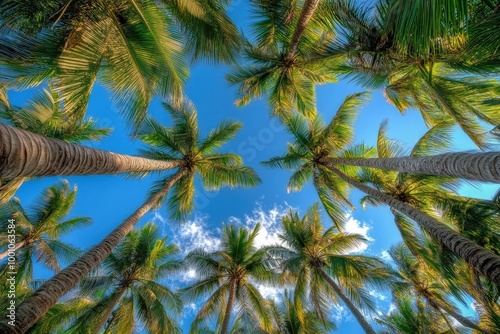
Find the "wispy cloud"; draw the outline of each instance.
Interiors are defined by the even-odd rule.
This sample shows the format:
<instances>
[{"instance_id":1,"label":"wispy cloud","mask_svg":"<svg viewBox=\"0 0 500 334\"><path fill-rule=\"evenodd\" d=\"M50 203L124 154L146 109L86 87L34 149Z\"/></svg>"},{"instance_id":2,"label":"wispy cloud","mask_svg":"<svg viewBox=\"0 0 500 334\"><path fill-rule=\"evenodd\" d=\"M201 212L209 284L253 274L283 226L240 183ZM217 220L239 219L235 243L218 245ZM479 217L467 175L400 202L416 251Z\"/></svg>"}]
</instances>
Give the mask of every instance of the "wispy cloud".
<instances>
[{"instance_id":1,"label":"wispy cloud","mask_svg":"<svg viewBox=\"0 0 500 334\"><path fill-rule=\"evenodd\" d=\"M388 298L387 296L383 294L378 291L374 290L370 290L369 293L370 296L374 297L374 298L379 300L384 301Z\"/></svg>"},{"instance_id":2,"label":"wispy cloud","mask_svg":"<svg viewBox=\"0 0 500 334\"><path fill-rule=\"evenodd\" d=\"M257 203L256 206L253 210L251 215L245 215L243 219L232 216L227 220L231 223L244 226L252 230L258 222L261 226L260 231L255 240L255 246L259 248L265 246L279 244L280 242L279 235L281 228L281 218L292 207L275 205L272 209L266 210L262 208L261 204Z\"/></svg>"},{"instance_id":3,"label":"wispy cloud","mask_svg":"<svg viewBox=\"0 0 500 334\"><path fill-rule=\"evenodd\" d=\"M209 228L206 223L208 216L196 215L194 218L183 223L179 226L174 226L168 223L165 218L161 216L160 212L155 212L153 220L162 224L162 231L164 235L173 236L171 240L179 246L183 255L185 255L195 249L200 248L208 252L218 249L220 244L220 238L214 235L214 229ZM218 235L220 233L220 229L215 229Z\"/></svg>"},{"instance_id":4,"label":"wispy cloud","mask_svg":"<svg viewBox=\"0 0 500 334\"><path fill-rule=\"evenodd\" d=\"M367 249L369 245L374 239L369 236L369 231L371 230L371 226L368 225L368 223L357 220L352 215L348 213L346 217L346 220L344 224L344 232L354 234L358 234L364 237L367 241L360 244L359 246L349 250L347 250L347 253L362 253Z\"/></svg>"},{"instance_id":5,"label":"wispy cloud","mask_svg":"<svg viewBox=\"0 0 500 334\"><path fill-rule=\"evenodd\" d=\"M388 251L386 250L385 250L381 252L380 258L386 262L391 262L393 261Z\"/></svg>"}]
</instances>

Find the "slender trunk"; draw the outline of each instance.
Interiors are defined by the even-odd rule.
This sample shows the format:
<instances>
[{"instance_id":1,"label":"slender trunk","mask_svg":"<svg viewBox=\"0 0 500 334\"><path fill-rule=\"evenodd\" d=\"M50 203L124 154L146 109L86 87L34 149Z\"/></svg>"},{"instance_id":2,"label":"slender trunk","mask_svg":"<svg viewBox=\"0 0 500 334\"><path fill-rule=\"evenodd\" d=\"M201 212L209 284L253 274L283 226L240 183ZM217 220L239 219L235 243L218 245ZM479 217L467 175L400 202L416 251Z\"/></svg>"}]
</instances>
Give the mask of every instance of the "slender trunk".
<instances>
[{"instance_id":1,"label":"slender trunk","mask_svg":"<svg viewBox=\"0 0 500 334\"><path fill-rule=\"evenodd\" d=\"M171 169L181 166L181 162L173 161L161 161L126 155L117 154L101 150L89 148L75 144L68 143L61 140L42 136L23 130L8 126L0 123L0 177L7 179L18 177L62 175L115 174L125 172L140 172Z\"/></svg>"},{"instance_id":2,"label":"slender trunk","mask_svg":"<svg viewBox=\"0 0 500 334\"><path fill-rule=\"evenodd\" d=\"M21 177L17 177L19 178L14 178L7 181L2 181L0 178L0 205L7 203L9 201L19 188L26 179L27 178Z\"/></svg>"},{"instance_id":3,"label":"slender trunk","mask_svg":"<svg viewBox=\"0 0 500 334\"><path fill-rule=\"evenodd\" d=\"M364 317L362 314L352 302L344 293L342 290L328 274L324 272L322 268L317 268L321 275L325 279L335 292L349 309L363 329L367 334L376 334L376 332Z\"/></svg>"},{"instance_id":4,"label":"slender trunk","mask_svg":"<svg viewBox=\"0 0 500 334\"><path fill-rule=\"evenodd\" d=\"M110 303L102 315L100 319L98 324L96 326L93 331L93 334L99 334L99 333L101 329L105 325L113 310L115 306L119 301L124 293L125 293L127 289L126 285L121 284L110 302Z\"/></svg>"},{"instance_id":5,"label":"slender trunk","mask_svg":"<svg viewBox=\"0 0 500 334\"><path fill-rule=\"evenodd\" d=\"M302 8L291 42L289 47L287 56L290 57L294 55L296 51L299 42L306 27L318 6L320 1L321 0L306 0Z\"/></svg>"},{"instance_id":6,"label":"slender trunk","mask_svg":"<svg viewBox=\"0 0 500 334\"><path fill-rule=\"evenodd\" d=\"M500 152L462 153L451 153L432 156L418 157L373 158L363 159L359 158L349 159L340 158L332 159L325 160L327 167L333 167L338 164L377 168L385 170L392 170L409 173L435 175L440 176L455 177L463 179L500 183Z\"/></svg>"},{"instance_id":7,"label":"slender trunk","mask_svg":"<svg viewBox=\"0 0 500 334\"><path fill-rule=\"evenodd\" d=\"M479 326L469 319L461 315L454 311L452 307L450 307L431 297L426 298L431 299L433 304L434 304L440 309L444 311L451 316L461 324L466 327L474 329L482 333L484 333L484 332Z\"/></svg>"},{"instance_id":8,"label":"slender trunk","mask_svg":"<svg viewBox=\"0 0 500 334\"><path fill-rule=\"evenodd\" d=\"M233 305L236 292L236 283L234 279L231 279L230 285L230 289L227 303L222 325L220 334L227 334L228 332L230 318Z\"/></svg>"},{"instance_id":9,"label":"slender trunk","mask_svg":"<svg viewBox=\"0 0 500 334\"><path fill-rule=\"evenodd\" d=\"M457 333L455 329L449 321L445 314L444 314L440 308L437 308L437 310L441 315L442 319L443 318L450 329L451 333Z\"/></svg>"},{"instance_id":10,"label":"slender trunk","mask_svg":"<svg viewBox=\"0 0 500 334\"><path fill-rule=\"evenodd\" d=\"M5 259L3 258L7 257L10 252L14 252L21 248L25 245L26 241L24 240L20 242L15 244L15 247L12 249L8 249L2 253L0 253L0 260Z\"/></svg>"},{"instance_id":11,"label":"slender trunk","mask_svg":"<svg viewBox=\"0 0 500 334\"><path fill-rule=\"evenodd\" d=\"M418 225L429 233L436 239L468 263L473 268L480 272L496 284L500 284L500 257L492 252L480 246L428 215L413 207L377 190L349 177L333 167L329 167L330 170L352 186L360 190L406 215L415 221Z\"/></svg>"},{"instance_id":12,"label":"slender trunk","mask_svg":"<svg viewBox=\"0 0 500 334\"><path fill-rule=\"evenodd\" d=\"M75 286L92 270L103 260L107 257L123 238L133 229L135 225L150 209L154 207L163 196L166 196L169 190L186 172L184 169L180 169L166 182L162 189L153 195L140 207L120 225L107 236L97 245L73 263L46 282L23 302L19 306L16 313L16 318L15 327L8 325L6 321L0 321L0 333L5 332L15 334L24 333L31 327L63 296Z\"/></svg>"}]
</instances>

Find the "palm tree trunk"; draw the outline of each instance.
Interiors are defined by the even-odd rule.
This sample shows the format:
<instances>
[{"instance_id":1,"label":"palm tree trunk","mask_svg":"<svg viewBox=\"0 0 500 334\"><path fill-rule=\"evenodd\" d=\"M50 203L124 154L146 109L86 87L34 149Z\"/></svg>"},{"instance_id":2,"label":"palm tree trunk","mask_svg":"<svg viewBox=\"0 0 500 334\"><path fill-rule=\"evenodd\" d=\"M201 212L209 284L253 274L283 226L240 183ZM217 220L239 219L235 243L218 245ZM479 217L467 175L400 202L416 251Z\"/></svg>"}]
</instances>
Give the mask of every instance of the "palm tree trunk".
<instances>
[{"instance_id":1,"label":"palm tree trunk","mask_svg":"<svg viewBox=\"0 0 500 334\"><path fill-rule=\"evenodd\" d=\"M8 325L6 321L0 321L0 333L5 332L15 334L25 333L31 327L63 296L75 286L92 270L103 260L107 257L118 244L134 227L139 220L152 208L157 204L160 199L167 195L170 188L186 173L186 169L180 169L174 175L170 177L161 190L153 195L140 207L120 225L103 239L101 242L73 263L46 282L23 302L19 306L16 312L16 320L15 327Z\"/></svg>"},{"instance_id":2,"label":"palm tree trunk","mask_svg":"<svg viewBox=\"0 0 500 334\"><path fill-rule=\"evenodd\" d=\"M349 309L363 329L367 334L376 334L376 332L368 322L362 314L352 302L344 293L342 290L328 274L324 272L322 268L316 268L322 276L328 283L339 297L341 298L344 303Z\"/></svg>"},{"instance_id":3,"label":"palm tree trunk","mask_svg":"<svg viewBox=\"0 0 500 334\"><path fill-rule=\"evenodd\" d=\"M52 138L42 136L0 123L0 177L7 180L17 177L60 175L114 174L125 172L140 172L171 169L181 166L181 162L163 161L147 159L133 156L117 154L101 150L93 149Z\"/></svg>"},{"instance_id":4,"label":"palm tree trunk","mask_svg":"<svg viewBox=\"0 0 500 334\"><path fill-rule=\"evenodd\" d=\"M431 297L425 297L432 299L432 303L434 304L440 309L444 311L451 316L461 324L466 327L474 329L475 329L483 334L484 332L479 326L469 319L461 315L454 311L452 307L450 307Z\"/></svg>"},{"instance_id":5,"label":"palm tree trunk","mask_svg":"<svg viewBox=\"0 0 500 334\"><path fill-rule=\"evenodd\" d=\"M97 334L100 332L101 328L105 325L113 310L116 304L118 303L122 296L126 291L128 287L125 285L121 284L116 292L113 297L105 311L102 315L100 319L98 324L96 326L93 331L93 334Z\"/></svg>"},{"instance_id":6,"label":"palm tree trunk","mask_svg":"<svg viewBox=\"0 0 500 334\"><path fill-rule=\"evenodd\" d=\"M360 190L406 215L415 221L418 225L429 233L436 239L468 263L473 268L479 271L489 279L497 284L500 284L500 257L492 252L480 246L428 215L413 207L347 176L335 168L329 166L328 168L342 179L352 186Z\"/></svg>"},{"instance_id":7,"label":"palm tree trunk","mask_svg":"<svg viewBox=\"0 0 500 334\"><path fill-rule=\"evenodd\" d=\"M444 320L450 329L451 333L455 334L457 333L455 329L450 322L446 316L440 308L437 309L441 316Z\"/></svg>"},{"instance_id":8,"label":"palm tree trunk","mask_svg":"<svg viewBox=\"0 0 500 334\"><path fill-rule=\"evenodd\" d=\"M298 44L306 27L318 6L320 1L321 0L306 0L303 6L290 44L287 55L289 58L295 54Z\"/></svg>"},{"instance_id":9,"label":"palm tree trunk","mask_svg":"<svg viewBox=\"0 0 500 334\"><path fill-rule=\"evenodd\" d=\"M230 285L230 289L227 303L226 308L224 315L223 322L221 328L221 334L226 334L228 333L229 325L230 318L236 292L236 283L234 279L231 279Z\"/></svg>"},{"instance_id":10,"label":"palm tree trunk","mask_svg":"<svg viewBox=\"0 0 500 334\"><path fill-rule=\"evenodd\" d=\"M418 157L407 157L355 159L334 158L326 159L325 163L329 168L339 164L356 166L377 168L385 170L392 170L409 173L434 175L489 182L500 183L500 152L465 153L462 152L458 153L451 153L432 156Z\"/></svg>"},{"instance_id":11,"label":"palm tree trunk","mask_svg":"<svg viewBox=\"0 0 500 334\"><path fill-rule=\"evenodd\" d=\"M17 177L19 178L14 178L7 181L2 181L0 178L0 205L2 205L8 202L26 179L27 178L21 177Z\"/></svg>"},{"instance_id":12,"label":"palm tree trunk","mask_svg":"<svg viewBox=\"0 0 500 334\"><path fill-rule=\"evenodd\" d=\"M16 243L15 247L12 249L8 249L2 253L0 255L0 260L1 260L8 256L9 252L14 252L23 247L25 244L26 243L24 239L22 242Z\"/></svg>"}]
</instances>

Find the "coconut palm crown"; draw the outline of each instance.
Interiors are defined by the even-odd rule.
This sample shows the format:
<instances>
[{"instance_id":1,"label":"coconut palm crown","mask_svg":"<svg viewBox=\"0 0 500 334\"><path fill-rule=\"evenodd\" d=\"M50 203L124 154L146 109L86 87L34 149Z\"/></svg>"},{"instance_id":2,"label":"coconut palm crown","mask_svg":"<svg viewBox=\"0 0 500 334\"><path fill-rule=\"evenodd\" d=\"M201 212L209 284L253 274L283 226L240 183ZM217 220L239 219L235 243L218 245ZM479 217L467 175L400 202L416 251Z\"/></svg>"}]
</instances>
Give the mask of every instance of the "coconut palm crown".
<instances>
[{"instance_id":1,"label":"coconut palm crown","mask_svg":"<svg viewBox=\"0 0 500 334\"><path fill-rule=\"evenodd\" d=\"M328 157L349 156L372 155L373 151L361 146L342 152L354 138L353 124L359 107L368 100L369 93L364 92L351 95L346 98L330 122L326 126L319 116L310 121L298 114L292 115L286 119L285 126L294 137L292 143L288 145L286 154L272 158L262 164L274 168L290 169L294 171L287 185L288 191L299 191L311 178L320 200L329 216L338 228L342 230L342 224L345 218L345 214L341 204L353 207L348 198L348 185L334 175L322 161Z\"/></svg>"},{"instance_id":2,"label":"coconut palm crown","mask_svg":"<svg viewBox=\"0 0 500 334\"><path fill-rule=\"evenodd\" d=\"M80 252L76 248L58 239L66 234L91 223L91 219L87 217L77 217L67 218L75 202L77 190L76 185L72 190L67 180L46 189L38 201L30 210L25 209L17 198L0 206L1 227L7 232L7 223L9 219L15 219L16 225L16 247L14 248L19 266L16 271L16 283L27 282L31 281L33 277L33 263L35 259L51 270L56 272L62 269L60 261L68 262L77 258ZM0 238L0 260L6 258L10 250L7 246L9 241L5 233ZM6 264L1 267L2 273L9 271Z\"/></svg>"},{"instance_id":3,"label":"coconut palm crown","mask_svg":"<svg viewBox=\"0 0 500 334\"><path fill-rule=\"evenodd\" d=\"M184 100L181 104L163 104L172 117L173 125L167 128L151 118L147 119L139 132L139 137L151 146L143 151L145 155L159 159L176 160L181 163L177 170L156 183L149 198L122 223L99 243L76 261L44 284L18 308L15 331L21 333L29 329L39 319L65 294L78 284L90 271L99 265L147 212L153 208L160 206L172 187L172 194L168 199L169 206L172 210L172 218L183 219L193 208L195 174L200 175L203 186L210 189L218 189L226 185L231 187L242 186L253 186L259 183L260 179L252 169L243 165L241 157L231 153L219 153L218 148L236 135L242 124L225 121L200 140L196 109L191 102ZM55 288L58 292L47 294L43 291L51 291ZM7 326L0 322L0 326Z\"/></svg>"},{"instance_id":4,"label":"coconut palm crown","mask_svg":"<svg viewBox=\"0 0 500 334\"><path fill-rule=\"evenodd\" d=\"M375 305L366 288L371 285L381 288L391 277L390 272L383 263L375 258L350 253L367 240L358 234L340 233L338 229L334 226L324 229L317 203L301 217L297 213L290 210L282 219L282 232L279 236L282 242L281 246L270 246L267 250L270 254L280 259L283 274L294 278L295 285L294 300L298 318L304 325L306 314L301 306L310 302L325 327L328 323L326 316L329 312L331 302L345 304L355 317L366 333L376 333L358 308L366 311L375 310Z\"/></svg>"},{"instance_id":5,"label":"coconut palm crown","mask_svg":"<svg viewBox=\"0 0 500 334\"><path fill-rule=\"evenodd\" d=\"M101 329L118 333L127 333L132 332L137 323L142 323L151 333L181 333L177 320L182 308L182 302L179 295L160 282L181 269L181 261L178 257L179 250L177 246L168 242L166 238L161 238L157 226L150 222L141 228L131 232L125 238L104 261L95 274L83 280L80 289L81 296L94 295L100 291L104 292L99 301L76 317L69 329L81 333L99 333Z\"/></svg>"},{"instance_id":6,"label":"coconut palm crown","mask_svg":"<svg viewBox=\"0 0 500 334\"><path fill-rule=\"evenodd\" d=\"M259 282L276 283L277 275L271 270L276 263L264 250L255 248L255 241L261 226L257 224L254 229L248 230L243 227L237 227L230 225L224 225L222 232L222 239L220 249L213 252L208 252L202 249L196 249L189 253L185 260L187 265L192 266L197 272L197 281L181 291L187 301L194 301L205 295L209 295L191 325L191 333L198 333L199 327L207 326L210 320L216 320L217 333L228 334L232 315L238 308L240 316L245 315L252 318L261 329L269 330L271 323L271 318L268 309L268 304L257 289L253 282Z\"/></svg>"},{"instance_id":7,"label":"coconut palm crown","mask_svg":"<svg viewBox=\"0 0 500 334\"><path fill-rule=\"evenodd\" d=\"M307 0L302 2L287 0L283 1L251 1L257 18L253 23L251 41L244 43L243 54L244 61L242 65L235 66L227 78L230 83L238 86L238 99L235 103L239 106L244 106L252 100L264 95L268 96L269 108L273 115L283 116L295 109L311 118L316 112L315 89L314 85L337 81L335 74L331 69L331 59L323 60L314 56L329 39L332 31L330 17L324 9L326 2L315 0Z\"/></svg>"},{"instance_id":8,"label":"coconut palm crown","mask_svg":"<svg viewBox=\"0 0 500 334\"><path fill-rule=\"evenodd\" d=\"M138 136L142 141L148 144L147 148L141 151L142 156L157 160L165 160L181 163L180 171L183 175L174 186L173 191L168 200L168 205L171 210L172 218L181 218L190 213L194 206L193 202L195 187L194 181L197 174L200 178L204 188L211 190L217 190L223 186L236 187L251 187L260 183L260 179L254 170L242 164L242 158L238 155L231 153L219 153L218 148L234 137L243 124L237 122L223 121L204 138L200 137L200 131L198 127L196 107L189 101L184 99L181 103L163 104L173 121L172 127L163 126L152 118L147 118L139 129ZM153 193L164 185L166 180L161 180L153 188Z\"/></svg>"}]
</instances>

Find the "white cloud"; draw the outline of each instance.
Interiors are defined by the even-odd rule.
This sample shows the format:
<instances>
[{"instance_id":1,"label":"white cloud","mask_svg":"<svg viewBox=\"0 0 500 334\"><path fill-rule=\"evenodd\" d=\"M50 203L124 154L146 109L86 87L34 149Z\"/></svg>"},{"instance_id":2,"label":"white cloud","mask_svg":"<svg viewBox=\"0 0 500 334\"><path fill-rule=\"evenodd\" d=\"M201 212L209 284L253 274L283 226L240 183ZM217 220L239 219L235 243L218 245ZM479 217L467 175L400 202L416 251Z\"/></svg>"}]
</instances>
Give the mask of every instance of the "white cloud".
<instances>
[{"instance_id":1,"label":"white cloud","mask_svg":"<svg viewBox=\"0 0 500 334\"><path fill-rule=\"evenodd\" d=\"M252 212L252 215L245 215L243 221L239 218L235 217L229 217L228 222L233 224L242 225L252 230L258 222L261 226L260 231L255 240L255 246L258 248L270 245L275 245L280 243L279 235L281 228L281 217L287 213L290 208L288 205L285 207L275 205L271 210L265 211L259 203Z\"/></svg>"},{"instance_id":2,"label":"white cloud","mask_svg":"<svg viewBox=\"0 0 500 334\"><path fill-rule=\"evenodd\" d=\"M200 248L208 252L211 252L219 248L220 242L220 238L214 236L213 230L209 229L204 221L208 218L205 216L197 215L192 219L180 224L180 226L173 226L166 221L158 212L155 212L154 221L158 221L162 223L164 228L163 234L172 235L171 241L178 245L184 255L195 249Z\"/></svg>"},{"instance_id":3,"label":"white cloud","mask_svg":"<svg viewBox=\"0 0 500 334\"><path fill-rule=\"evenodd\" d=\"M189 268L185 270L180 274L180 280L183 282L188 283L192 282L198 277L196 272L193 268Z\"/></svg>"},{"instance_id":4,"label":"white cloud","mask_svg":"<svg viewBox=\"0 0 500 334\"><path fill-rule=\"evenodd\" d=\"M392 313L397 309L396 304L392 303L389 306L389 308L387 312L388 316L389 315Z\"/></svg>"},{"instance_id":5,"label":"white cloud","mask_svg":"<svg viewBox=\"0 0 500 334\"><path fill-rule=\"evenodd\" d=\"M338 304L333 304L330 310L331 310L331 316L333 321L337 324L351 320L352 316L348 311L347 313L346 307L342 305Z\"/></svg>"},{"instance_id":6,"label":"white cloud","mask_svg":"<svg viewBox=\"0 0 500 334\"><path fill-rule=\"evenodd\" d=\"M392 259L388 251L386 250L385 250L381 252L380 258L386 262L392 262Z\"/></svg>"},{"instance_id":7,"label":"white cloud","mask_svg":"<svg viewBox=\"0 0 500 334\"><path fill-rule=\"evenodd\" d=\"M281 288L277 288L261 284L255 285L262 296L262 297L268 300L272 300L278 303L282 300L282 297L285 291Z\"/></svg>"},{"instance_id":8,"label":"white cloud","mask_svg":"<svg viewBox=\"0 0 500 334\"><path fill-rule=\"evenodd\" d=\"M369 295L379 300L383 301L387 299L387 296L386 296L379 292L375 290L371 290L370 292L369 290Z\"/></svg>"},{"instance_id":9,"label":"white cloud","mask_svg":"<svg viewBox=\"0 0 500 334\"><path fill-rule=\"evenodd\" d=\"M346 252L348 253L361 253L365 251L368 247L369 242L372 242L374 239L369 236L368 233L371 228L367 223L360 221L356 219L349 214L346 216L346 220L344 224L344 232L354 234L358 234L364 237L368 242L363 242L358 246L351 249Z\"/></svg>"}]
</instances>

